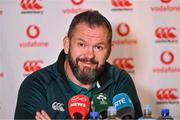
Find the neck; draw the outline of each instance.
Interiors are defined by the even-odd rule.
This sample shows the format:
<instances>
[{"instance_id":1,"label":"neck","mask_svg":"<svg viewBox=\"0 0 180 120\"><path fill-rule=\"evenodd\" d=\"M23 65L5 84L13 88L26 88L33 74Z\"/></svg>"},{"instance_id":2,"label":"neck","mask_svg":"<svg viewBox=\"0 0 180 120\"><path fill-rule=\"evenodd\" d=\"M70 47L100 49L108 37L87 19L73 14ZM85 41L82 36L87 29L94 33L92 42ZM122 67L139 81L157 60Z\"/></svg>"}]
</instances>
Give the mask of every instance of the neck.
<instances>
[{"instance_id":1,"label":"neck","mask_svg":"<svg viewBox=\"0 0 180 120\"><path fill-rule=\"evenodd\" d=\"M78 80L77 79L74 75L71 68L67 59L66 59L64 63L64 68L68 77L71 81L79 86L84 88L89 89L92 87L92 84L84 84L82 83Z\"/></svg>"}]
</instances>

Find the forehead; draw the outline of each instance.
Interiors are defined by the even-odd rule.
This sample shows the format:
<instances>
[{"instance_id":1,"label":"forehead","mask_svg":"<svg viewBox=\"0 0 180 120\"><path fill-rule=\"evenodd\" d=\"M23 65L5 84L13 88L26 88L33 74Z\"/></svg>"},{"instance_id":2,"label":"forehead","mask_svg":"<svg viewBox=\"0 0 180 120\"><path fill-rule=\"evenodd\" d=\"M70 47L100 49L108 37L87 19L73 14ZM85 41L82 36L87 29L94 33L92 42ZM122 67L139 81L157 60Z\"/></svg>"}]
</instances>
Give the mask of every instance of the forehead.
<instances>
[{"instance_id":1,"label":"forehead","mask_svg":"<svg viewBox=\"0 0 180 120\"><path fill-rule=\"evenodd\" d=\"M90 37L95 37L103 39L108 39L108 31L106 27L102 25L101 26L95 25L90 25L86 23L79 23L79 25L78 23L73 31L73 36L75 37L76 35L80 36L79 35Z\"/></svg>"}]
</instances>

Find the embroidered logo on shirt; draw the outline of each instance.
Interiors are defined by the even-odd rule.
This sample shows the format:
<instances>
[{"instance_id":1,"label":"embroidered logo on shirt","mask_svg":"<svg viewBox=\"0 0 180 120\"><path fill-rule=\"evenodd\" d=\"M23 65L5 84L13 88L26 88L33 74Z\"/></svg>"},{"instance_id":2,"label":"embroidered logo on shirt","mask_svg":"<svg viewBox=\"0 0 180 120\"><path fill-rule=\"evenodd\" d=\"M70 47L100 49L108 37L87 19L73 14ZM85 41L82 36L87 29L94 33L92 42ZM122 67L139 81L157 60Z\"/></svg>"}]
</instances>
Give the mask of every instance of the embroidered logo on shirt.
<instances>
[{"instance_id":1,"label":"embroidered logo on shirt","mask_svg":"<svg viewBox=\"0 0 180 120\"><path fill-rule=\"evenodd\" d=\"M101 94L96 98L103 101L107 100L107 97L102 94Z\"/></svg>"},{"instance_id":2,"label":"embroidered logo on shirt","mask_svg":"<svg viewBox=\"0 0 180 120\"><path fill-rule=\"evenodd\" d=\"M64 104L62 103L54 102L52 105L52 109L56 111L59 111L64 112L66 110L63 108Z\"/></svg>"}]
</instances>

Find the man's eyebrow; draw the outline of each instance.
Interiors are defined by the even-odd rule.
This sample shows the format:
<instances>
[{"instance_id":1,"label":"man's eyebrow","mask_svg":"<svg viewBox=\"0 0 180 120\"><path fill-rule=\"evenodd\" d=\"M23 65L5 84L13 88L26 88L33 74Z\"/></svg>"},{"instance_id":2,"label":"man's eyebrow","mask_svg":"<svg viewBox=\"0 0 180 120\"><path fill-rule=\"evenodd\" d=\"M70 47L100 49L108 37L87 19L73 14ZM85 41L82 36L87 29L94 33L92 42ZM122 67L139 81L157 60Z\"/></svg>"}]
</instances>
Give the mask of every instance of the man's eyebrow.
<instances>
[{"instance_id":1,"label":"man's eyebrow","mask_svg":"<svg viewBox=\"0 0 180 120\"><path fill-rule=\"evenodd\" d=\"M86 41L81 38L76 39L79 41L86 42Z\"/></svg>"},{"instance_id":2,"label":"man's eyebrow","mask_svg":"<svg viewBox=\"0 0 180 120\"><path fill-rule=\"evenodd\" d=\"M104 42L101 42L97 43L97 45L105 45L105 43Z\"/></svg>"},{"instance_id":3,"label":"man's eyebrow","mask_svg":"<svg viewBox=\"0 0 180 120\"><path fill-rule=\"evenodd\" d=\"M101 41L95 44L96 45L105 45L105 43ZM81 41L86 43L86 41L84 39L80 38L76 40Z\"/></svg>"}]
</instances>

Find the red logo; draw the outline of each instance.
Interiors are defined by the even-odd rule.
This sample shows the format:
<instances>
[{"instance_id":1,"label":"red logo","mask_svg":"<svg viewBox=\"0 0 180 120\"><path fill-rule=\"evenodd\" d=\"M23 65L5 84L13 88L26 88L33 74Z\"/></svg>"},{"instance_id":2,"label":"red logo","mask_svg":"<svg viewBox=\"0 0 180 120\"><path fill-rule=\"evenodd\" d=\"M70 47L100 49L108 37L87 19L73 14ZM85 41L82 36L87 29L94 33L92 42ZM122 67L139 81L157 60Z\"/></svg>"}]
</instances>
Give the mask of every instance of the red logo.
<instances>
[{"instance_id":1,"label":"red logo","mask_svg":"<svg viewBox=\"0 0 180 120\"><path fill-rule=\"evenodd\" d=\"M124 23L120 23L117 27L117 31L119 35L124 36L128 35L130 31L130 26L129 28L128 24Z\"/></svg>"},{"instance_id":2,"label":"red logo","mask_svg":"<svg viewBox=\"0 0 180 120\"><path fill-rule=\"evenodd\" d=\"M168 3L172 1L170 0L161 0L161 2L166 3Z\"/></svg>"},{"instance_id":3,"label":"red logo","mask_svg":"<svg viewBox=\"0 0 180 120\"><path fill-rule=\"evenodd\" d=\"M3 10L0 10L0 15L3 15Z\"/></svg>"},{"instance_id":4,"label":"red logo","mask_svg":"<svg viewBox=\"0 0 180 120\"><path fill-rule=\"evenodd\" d=\"M113 64L119 68L123 69L130 70L134 68L133 63L133 58L129 57L131 58L117 58L113 60Z\"/></svg>"},{"instance_id":5,"label":"red logo","mask_svg":"<svg viewBox=\"0 0 180 120\"><path fill-rule=\"evenodd\" d=\"M176 28L174 27L160 27L155 30L155 34L158 39L164 39L162 38L167 39L172 39L176 38L176 33L175 35Z\"/></svg>"},{"instance_id":6,"label":"red logo","mask_svg":"<svg viewBox=\"0 0 180 120\"><path fill-rule=\"evenodd\" d=\"M132 2L131 4L130 0L111 0L112 5L115 7L128 7L132 6Z\"/></svg>"},{"instance_id":7,"label":"red logo","mask_svg":"<svg viewBox=\"0 0 180 120\"><path fill-rule=\"evenodd\" d=\"M160 100L177 100L178 98L178 96L176 94L178 90L175 88L166 88L164 89L163 88L159 89L156 93L156 97Z\"/></svg>"},{"instance_id":8,"label":"red logo","mask_svg":"<svg viewBox=\"0 0 180 120\"><path fill-rule=\"evenodd\" d=\"M4 77L4 73L2 72L0 72L0 78L3 78Z\"/></svg>"},{"instance_id":9,"label":"red logo","mask_svg":"<svg viewBox=\"0 0 180 120\"><path fill-rule=\"evenodd\" d=\"M32 10L39 10L43 8L41 5L40 6L38 2L37 4L37 0L21 0L21 7L25 10L29 10L27 9Z\"/></svg>"},{"instance_id":10,"label":"red logo","mask_svg":"<svg viewBox=\"0 0 180 120\"><path fill-rule=\"evenodd\" d=\"M40 63L41 64L44 62L41 60L29 60L25 62L24 65L24 70L27 72L34 72L40 69L41 69Z\"/></svg>"},{"instance_id":11,"label":"red logo","mask_svg":"<svg viewBox=\"0 0 180 120\"><path fill-rule=\"evenodd\" d=\"M79 5L83 3L85 1L83 0L71 0L71 2L75 5Z\"/></svg>"},{"instance_id":12,"label":"red logo","mask_svg":"<svg viewBox=\"0 0 180 120\"><path fill-rule=\"evenodd\" d=\"M32 39L34 39L38 37L40 33L40 31L38 27L39 26L34 25L30 25L26 30L27 36Z\"/></svg>"},{"instance_id":13,"label":"red logo","mask_svg":"<svg viewBox=\"0 0 180 120\"><path fill-rule=\"evenodd\" d=\"M160 58L162 62L162 63L167 64L171 64L174 60L174 56L172 52L168 51L164 51L160 56Z\"/></svg>"}]
</instances>

